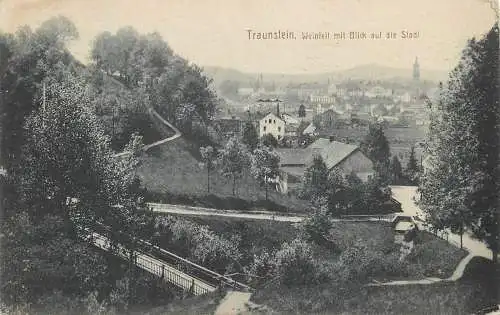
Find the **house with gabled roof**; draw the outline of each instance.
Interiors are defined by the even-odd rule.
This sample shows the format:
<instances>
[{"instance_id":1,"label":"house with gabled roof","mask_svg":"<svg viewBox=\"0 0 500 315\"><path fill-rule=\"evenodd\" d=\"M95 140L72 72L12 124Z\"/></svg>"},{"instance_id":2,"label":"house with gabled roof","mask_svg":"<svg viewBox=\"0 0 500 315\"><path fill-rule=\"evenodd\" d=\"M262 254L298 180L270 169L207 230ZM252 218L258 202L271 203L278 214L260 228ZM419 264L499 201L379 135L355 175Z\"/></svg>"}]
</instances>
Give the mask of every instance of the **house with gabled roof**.
<instances>
[{"instance_id":1,"label":"house with gabled roof","mask_svg":"<svg viewBox=\"0 0 500 315\"><path fill-rule=\"evenodd\" d=\"M276 149L276 151L280 157L280 168L282 172L287 174L290 182L288 185L290 187L300 182L307 167L312 164L314 157L318 155L322 157L329 171L335 170L340 171L341 174L348 175L354 172L361 180L366 182L374 174L373 163L367 156L363 154L358 146L353 144L348 144L336 141L332 138L328 139L324 138L320 138L306 148Z\"/></svg>"}]
</instances>

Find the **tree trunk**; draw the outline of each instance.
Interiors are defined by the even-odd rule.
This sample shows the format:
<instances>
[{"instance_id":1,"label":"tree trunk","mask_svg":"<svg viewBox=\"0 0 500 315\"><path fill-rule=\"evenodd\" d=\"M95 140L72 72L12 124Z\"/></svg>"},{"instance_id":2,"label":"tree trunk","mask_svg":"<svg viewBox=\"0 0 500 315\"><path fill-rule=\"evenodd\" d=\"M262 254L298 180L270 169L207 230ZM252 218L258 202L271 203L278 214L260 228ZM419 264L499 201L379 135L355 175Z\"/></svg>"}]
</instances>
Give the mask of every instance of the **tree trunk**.
<instances>
[{"instance_id":1,"label":"tree trunk","mask_svg":"<svg viewBox=\"0 0 500 315\"><path fill-rule=\"evenodd\" d=\"M463 224L460 228L460 248L463 249L463 239L464 229Z\"/></svg>"},{"instance_id":2,"label":"tree trunk","mask_svg":"<svg viewBox=\"0 0 500 315\"><path fill-rule=\"evenodd\" d=\"M208 167L207 168L207 191L209 195L210 193L210 171Z\"/></svg>"},{"instance_id":3,"label":"tree trunk","mask_svg":"<svg viewBox=\"0 0 500 315\"><path fill-rule=\"evenodd\" d=\"M268 201L268 184L266 181L265 186L265 200Z\"/></svg>"},{"instance_id":4,"label":"tree trunk","mask_svg":"<svg viewBox=\"0 0 500 315\"><path fill-rule=\"evenodd\" d=\"M236 196L236 178L237 177L233 176L233 196Z\"/></svg>"}]
</instances>

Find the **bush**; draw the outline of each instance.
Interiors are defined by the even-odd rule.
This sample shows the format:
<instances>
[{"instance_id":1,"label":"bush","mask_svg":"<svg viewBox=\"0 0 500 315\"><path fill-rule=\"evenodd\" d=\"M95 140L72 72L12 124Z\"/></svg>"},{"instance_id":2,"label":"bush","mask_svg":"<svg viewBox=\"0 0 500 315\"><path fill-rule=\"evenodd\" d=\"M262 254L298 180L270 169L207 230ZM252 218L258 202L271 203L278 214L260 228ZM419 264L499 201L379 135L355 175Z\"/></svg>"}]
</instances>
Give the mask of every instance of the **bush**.
<instances>
[{"instance_id":1,"label":"bush","mask_svg":"<svg viewBox=\"0 0 500 315\"><path fill-rule=\"evenodd\" d=\"M319 245L327 246L331 246L333 244L325 237L328 235L332 225L330 218L327 213L328 209L326 207L322 207L316 210L303 221L301 227L304 233L307 240L314 242Z\"/></svg>"},{"instance_id":2,"label":"bush","mask_svg":"<svg viewBox=\"0 0 500 315\"><path fill-rule=\"evenodd\" d=\"M271 256L265 248L259 255L255 255L252 263L247 267L244 270L247 275L249 275L248 279L251 286L257 286L261 284L268 279L265 278L273 275L273 270L274 266Z\"/></svg>"},{"instance_id":3,"label":"bush","mask_svg":"<svg viewBox=\"0 0 500 315\"><path fill-rule=\"evenodd\" d=\"M156 228L160 236L158 240L161 247L166 248L176 253L217 272L222 273L228 272L234 270L234 264L239 262L241 255L238 248L239 244L239 240L235 238L227 239L216 234L206 226L197 224L190 221L177 218L171 216L157 217Z\"/></svg>"},{"instance_id":4,"label":"bush","mask_svg":"<svg viewBox=\"0 0 500 315\"><path fill-rule=\"evenodd\" d=\"M273 261L275 274L277 274L284 285L302 285L316 282L316 275L315 271L316 267L313 259L311 246L305 241L300 239L296 239L289 243L284 243L281 248L276 254Z\"/></svg>"}]
</instances>

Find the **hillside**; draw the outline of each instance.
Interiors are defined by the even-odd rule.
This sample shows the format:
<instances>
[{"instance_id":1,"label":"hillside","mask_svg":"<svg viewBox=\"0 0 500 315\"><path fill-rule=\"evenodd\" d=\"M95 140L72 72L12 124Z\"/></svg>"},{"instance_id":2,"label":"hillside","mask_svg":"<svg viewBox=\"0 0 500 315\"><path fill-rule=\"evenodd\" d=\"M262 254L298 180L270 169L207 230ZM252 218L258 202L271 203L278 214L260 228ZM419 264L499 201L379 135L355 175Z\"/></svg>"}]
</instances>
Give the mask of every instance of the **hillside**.
<instances>
[{"instance_id":1,"label":"hillside","mask_svg":"<svg viewBox=\"0 0 500 315\"><path fill-rule=\"evenodd\" d=\"M406 69L402 68L396 68L375 64L366 64L343 70L320 73L290 74L262 73L262 75L265 81L273 81L278 84L296 83L305 82L326 82L328 79L336 81L349 79L358 80L391 80L406 81L411 80L412 71L410 68ZM213 79L216 85L226 80L238 81L244 83L253 82L261 73L246 73L235 69L208 66L204 68L204 72ZM445 80L447 76L447 71L435 70L421 69L421 77L423 80L436 81Z\"/></svg>"},{"instance_id":2,"label":"hillside","mask_svg":"<svg viewBox=\"0 0 500 315\"><path fill-rule=\"evenodd\" d=\"M210 195L207 191L207 173L201 162L197 160L198 146L182 137L175 140L151 149L147 153L138 169L137 173L144 187L153 195L164 200L153 200L157 201L168 201L168 203L178 203L199 206L203 206L232 209L254 209L271 208L276 211L284 211L303 212L307 210L308 203L302 200L298 200L294 197L280 194L276 192L269 191L269 202L265 202L265 190L258 185L249 172L245 173L237 185L237 196L232 196L232 181L222 176L215 170L211 173L210 190Z\"/></svg>"}]
</instances>

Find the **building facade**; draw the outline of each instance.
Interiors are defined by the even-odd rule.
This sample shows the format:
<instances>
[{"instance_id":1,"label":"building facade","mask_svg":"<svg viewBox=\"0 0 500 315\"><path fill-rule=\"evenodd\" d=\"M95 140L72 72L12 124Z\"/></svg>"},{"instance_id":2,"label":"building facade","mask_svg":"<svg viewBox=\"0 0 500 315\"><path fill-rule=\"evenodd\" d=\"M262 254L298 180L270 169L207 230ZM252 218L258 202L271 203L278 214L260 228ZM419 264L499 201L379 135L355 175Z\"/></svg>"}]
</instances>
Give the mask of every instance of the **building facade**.
<instances>
[{"instance_id":1,"label":"building facade","mask_svg":"<svg viewBox=\"0 0 500 315\"><path fill-rule=\"evenodd\" d=\"M273 135L277 140L281 140L285 134L285 122L280 118L272 113L270 113L259 121L259 136L261 139L264 135L269 134Z\"/></svg>"}]
</instances>

